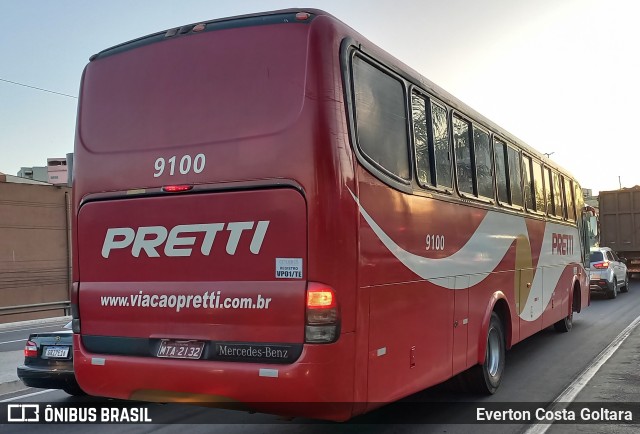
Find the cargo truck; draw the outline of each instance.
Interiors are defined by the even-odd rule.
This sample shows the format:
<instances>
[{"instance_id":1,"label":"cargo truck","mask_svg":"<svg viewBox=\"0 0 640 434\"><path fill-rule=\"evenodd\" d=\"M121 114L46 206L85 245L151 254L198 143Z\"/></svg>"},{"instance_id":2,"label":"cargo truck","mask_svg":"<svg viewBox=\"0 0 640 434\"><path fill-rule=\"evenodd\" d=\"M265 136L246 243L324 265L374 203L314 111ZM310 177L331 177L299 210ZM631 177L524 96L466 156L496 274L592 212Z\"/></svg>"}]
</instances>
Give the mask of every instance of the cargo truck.
<instances>
[{"instance_id":1,"label":"cargo truck","mask_svg":"<svg viewBox=\"0 0 640 434\"><path fill-rule=\"evenodd\" d=\"M611 191L600 191L599 196L600 230L600 244L616 251L621 258L625 258L630 277L639 277L640 273L640 186Z\"/></svg>"}]
</instances>

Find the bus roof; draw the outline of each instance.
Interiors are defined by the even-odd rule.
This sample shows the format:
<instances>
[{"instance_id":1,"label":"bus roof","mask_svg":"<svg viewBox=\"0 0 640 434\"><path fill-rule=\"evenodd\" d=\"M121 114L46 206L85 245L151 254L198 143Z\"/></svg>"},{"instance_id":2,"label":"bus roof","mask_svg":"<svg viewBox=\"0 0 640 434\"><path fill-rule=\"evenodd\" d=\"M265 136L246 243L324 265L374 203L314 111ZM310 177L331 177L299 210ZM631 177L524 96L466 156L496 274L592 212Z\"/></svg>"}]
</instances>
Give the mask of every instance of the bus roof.
<instances>
[{"instance_id":1,"label":"bus roof","mask_svg":"<svg viewBox=\"0 0 640 434\"><path fill-rule=\"evenodd\" d=\"M106 49L90 57L91 61L138 48L143 46L198 33L253 26L290 23L311 23L316 17L325 16L340 24L347 37L354 38L363 52L368 52L384 62L389 67L409 81L424 88L436 97L444 101L453 108L475 120L542 161L546 165L575 179L571 173L534 148L472 108L412 68L371 42L365 37L331 14L321 10L300 8L302 9L286 9L234 16L199 22L169 29L138 38Z\"/></svg>"},{"instance_id":2,"label":"bus roof","mask_svg":"<svg viewBox=\"0 0 640 434\"><path fill-rule=\"evenodd\" d=\"M310 23L316 15L329 15L324 12L315 10L288 9L266 12L242 15L199 22L168 29L119 44L101 51L90 57L90 61L162 41L195 33L223 30L233 28L286 23ZM296 14L307 14L303 20L302 15L298 18ZM200 29L195 27L197 26L204 26Z\"/></svg>"}]
</instances>

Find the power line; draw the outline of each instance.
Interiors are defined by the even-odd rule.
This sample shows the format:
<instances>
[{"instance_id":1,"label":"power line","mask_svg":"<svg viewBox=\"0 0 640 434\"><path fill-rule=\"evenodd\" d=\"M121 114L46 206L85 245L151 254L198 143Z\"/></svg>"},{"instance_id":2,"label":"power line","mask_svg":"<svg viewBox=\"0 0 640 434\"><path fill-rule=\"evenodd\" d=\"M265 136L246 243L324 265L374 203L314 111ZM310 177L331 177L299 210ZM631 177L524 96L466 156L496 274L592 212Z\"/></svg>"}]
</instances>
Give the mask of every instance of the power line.
<instances>
[{"instance_id":1,"label":"power line","mask_svg":"<svg viewBox=\"0 0 640 434\"><path fill-rule=\"evenodd\" d=\"M41 91L59 95L71 98L78 99L78 97L76 96L71 95L54 91L29 85L4 79L0 78L0 81L12 84L29 88Z\"/></svg>"}]
</instances>

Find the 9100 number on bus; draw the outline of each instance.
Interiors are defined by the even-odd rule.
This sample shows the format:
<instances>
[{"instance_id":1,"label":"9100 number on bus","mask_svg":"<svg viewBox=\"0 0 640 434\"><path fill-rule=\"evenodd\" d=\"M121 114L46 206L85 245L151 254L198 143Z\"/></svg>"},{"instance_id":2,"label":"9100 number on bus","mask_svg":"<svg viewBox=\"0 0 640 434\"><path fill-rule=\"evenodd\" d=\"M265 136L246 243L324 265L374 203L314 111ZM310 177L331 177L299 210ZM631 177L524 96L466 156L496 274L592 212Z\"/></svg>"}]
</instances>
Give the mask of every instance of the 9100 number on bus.
<instances>
[{"instance_id":1,"label":"9100 number on bus","mask_svg":"<svg viewBox=\"0 0 640 434\"><path fill-rule=\"evenodd\" d=\"M165 159L161 157L157 158L154 164L154 167L156 171L153 176L157 178L161 176L165 172L165 168L168 168L170 177L176 174L176 168L180 174L185 175L192 171L197 174L201 173L205 169L206 160L205 155L200 153L193 158L189 155L182 156L178 163L177 156L171 156L165 163Z\"/></svg>"},{"instance_id":2,"label":"9100 number on bus","mask_svg":"<svg viewBox=\"0 0 640 434\"><path fill-rule=\"evenodd\" d=\"M444 250L445 242L445 235L430 234L426 236L426 250L436 250L440 251Z\"/></svg>"}]
</instances>

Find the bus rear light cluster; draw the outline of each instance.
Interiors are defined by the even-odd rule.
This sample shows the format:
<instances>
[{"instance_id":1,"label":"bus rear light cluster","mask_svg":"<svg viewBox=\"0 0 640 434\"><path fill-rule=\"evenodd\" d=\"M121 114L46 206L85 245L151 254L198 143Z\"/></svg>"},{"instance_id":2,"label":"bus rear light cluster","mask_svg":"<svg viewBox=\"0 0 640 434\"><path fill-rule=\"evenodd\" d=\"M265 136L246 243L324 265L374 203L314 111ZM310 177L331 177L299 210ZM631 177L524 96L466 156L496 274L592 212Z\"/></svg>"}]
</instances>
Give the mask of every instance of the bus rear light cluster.
<instances>
[{"instance_id":1,"label":"bus rear light cluster","mask_svg":"<svg viewBox=\"0 0 640 434\"><path fill-rule=\"evenodd\" d=\"M24 357L29 358L37 358L38 354L37 344L31 341L27 341L25 345L24 352Z\"/></svg>"},{"instance_id":2,"label":"bus rear light cluster","mask_svg":"<svg viewBox=\"0 0 640 434\"><path fill-rule=\"evenodd\" d=\"M310 282L307 289L306 304L306 315L305 338L305 343L328 343L335 342L339 335L339 310L335 291L331 288L325 285Z\"/></svg>"}]
</instances>

